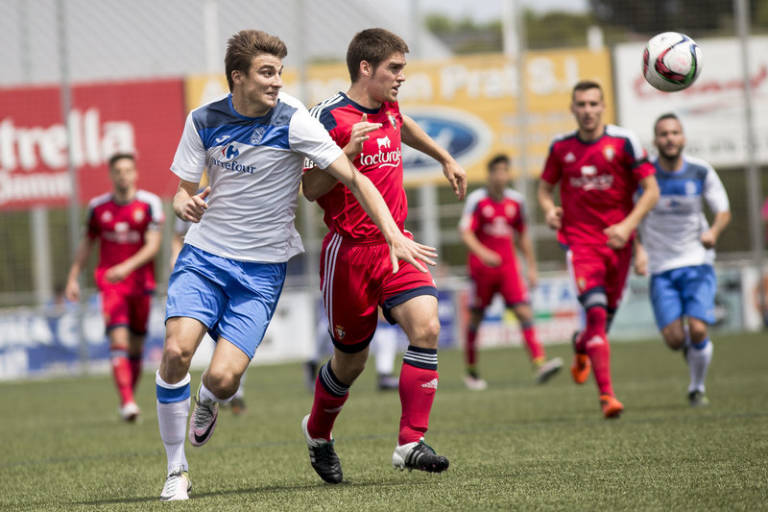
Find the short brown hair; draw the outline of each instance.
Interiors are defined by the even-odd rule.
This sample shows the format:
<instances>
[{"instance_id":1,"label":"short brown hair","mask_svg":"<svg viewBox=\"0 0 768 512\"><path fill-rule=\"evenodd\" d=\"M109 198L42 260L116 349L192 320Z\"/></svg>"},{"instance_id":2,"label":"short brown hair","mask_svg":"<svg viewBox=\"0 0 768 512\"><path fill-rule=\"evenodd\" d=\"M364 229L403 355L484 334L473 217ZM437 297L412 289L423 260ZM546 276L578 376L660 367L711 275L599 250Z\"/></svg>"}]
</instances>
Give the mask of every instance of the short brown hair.
<instances>
[{"instance_id":1,"label":"short brown hair","mask_svg":"<svg viewBox=\"0 0 768 512\"><path fill-rule=\"evenodd\" d=\"M263 54L273 55L281 59L286 58L287 50L285 43L277 37L258 30L241 30L228 40L225 58L225 70L229 88L232 92L233 86L232 72L236 70L248 73L253 57Z\"/></svg>"},{"instance_id":2,"label":"short brown hair","mask_svg":"<svg viewBox=\"0 0 768 512\"><path fill-rule=\"evenodd\" d=\"M111 156L108 161L108 166L110 170L113 168L117 161L124 159L128 159L135 163L135 155L131 153L127 152L119 152L121 153L116 153Z\"/></svg>"},{"instance_id":3,"label":"short brown hair","mask_svg":"<svg viewBox=\"0 0 768 512\"><path fill-rule=\"evenodd\" d=\"M597 82L592 80L581 80L575 84L572 90L572 99L576 91L582 91L592 89L599 89L602 99L604 95L601 85Z\"/></svg>"},{"instance_id":4,"label":"short brown hair","mask_svg":"<svg viewBox=\"0 0 768 512\"><path fill-rule=\"evenodd\" d=\"M374 70L378 67L378 65L394 53L408 53L409 49L404 40L392 32L379 28L374 28L361 31L354 36L348 47L346 58L347 65L350 75L351 81L354 82L359 78L359 69L361 61L366 61L373 66Z\"/></svg>"},{"instance_id":5,"label":"short brown hair","mask_svg":"<svg viewBox=\"0 0 768 512\"><path fill-rule=\"evenodd\" d=\"M505 154L497 154L487 162L487 172L491 172L497 165L502 164L506 165L508 168L511 164L511 159Z\"/></svg>"},{"instance_id":6,"label":"short brown hair","mask_svg":"<svg viewBox=\"0 0 768 512\"><path fill-rule=\"evenodd\" d=\"M657 133L658 125L661 121L667 120L669 119L676 120L682 128L682 124L679 118L675 113L669 112L663 114L658 117L654 123L654 135Z\"/></svg>"}]
</instances>

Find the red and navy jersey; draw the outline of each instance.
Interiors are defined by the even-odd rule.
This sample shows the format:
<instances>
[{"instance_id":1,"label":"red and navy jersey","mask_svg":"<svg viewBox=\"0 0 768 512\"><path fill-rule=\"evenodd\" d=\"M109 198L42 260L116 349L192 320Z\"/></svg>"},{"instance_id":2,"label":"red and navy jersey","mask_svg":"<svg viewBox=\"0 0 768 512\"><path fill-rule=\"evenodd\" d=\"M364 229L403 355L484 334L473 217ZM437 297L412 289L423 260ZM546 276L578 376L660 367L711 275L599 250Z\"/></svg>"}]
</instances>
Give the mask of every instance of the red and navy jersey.
<instances>
[{"instance_id":1,"label":"red and navy jersey","mask_svg":"<svg viewBox=\"0 0 768 512\"><path fill-rule=\"evenodd\" d=\"M398 227L403 231L407 213L407 201L403 183L403 173L401 139L402 116L397 103L384 102L379 109L369 109L358 104L341 92L314 107L310 111L325 127L334 141L342 148L348 144L353 125L360 122L363 114L367 114L368 123L382 123L380 128L368 133L368 140L364 142L362 151L353 162L360 172L369 178L382 195ZM324 220L330 231L345 237L363 241L381 241L383 237L378 228L371 220L348 188L339 182L331 191L318 198L317 203L324 209Z\"/></svg>"},{"instance_id":2,"label":"red and navy jersey","mask_svg":"<svg viewBox=\"0 0 768 512\"><path fill-rule=\"evenodd\" d=\"M525 221L524 198L520 193L509 188L505 189L503 197L499 200L492 198L485 187L474 191L467 196L464 210L459 226L463 230L469 229L474 233L480 243L499 254L502 260L502 265L514 263L516 259L514 248L514 233L524 233L526 225ZM469 259L470 266L483 265L475 254L470 252Z\"/></svg>"},{"instance_id":3,"label":"red and navy jersey","mask_svg":"<svg viewBox=\"0 0 768 512\"><path fill-rule=\"evenodd\" d=\"M605 244L607 240L604 229L623 220L630 212L634 206L633 196L641 179L654 174L654 167L648 162L647 155L635 135L631 131L612 125L607 125L603 135L595 141L587 142L580 140L576 132L557 138L552 144L541 178L552 185L560 183L560 195L563 212L562 227L558 237L567 245L578 244Z\"/></svg>"},{"instance_id":4,"label":"red and navy jersey","mask_svg":"<svg viewBox=\"0 0 768 512\"><path fill-rule=\"evenodd\" d=\"M89 204L87 225L88 235L92 240L98 239L100 243L99 259L95 272L96 283L100 287L111 285L103 278L107 269L126 260L140 250L144 244L146 231L153 229L158 229L164 220L164 216L160 199L155 194L139 189L132 200L125 204L117 203L111 193L106 193L91 200ZM121 284L127 293L140 293L153 290L155 286L154 266L152 260L130 274Z\"/></svg>"}]
</instances>

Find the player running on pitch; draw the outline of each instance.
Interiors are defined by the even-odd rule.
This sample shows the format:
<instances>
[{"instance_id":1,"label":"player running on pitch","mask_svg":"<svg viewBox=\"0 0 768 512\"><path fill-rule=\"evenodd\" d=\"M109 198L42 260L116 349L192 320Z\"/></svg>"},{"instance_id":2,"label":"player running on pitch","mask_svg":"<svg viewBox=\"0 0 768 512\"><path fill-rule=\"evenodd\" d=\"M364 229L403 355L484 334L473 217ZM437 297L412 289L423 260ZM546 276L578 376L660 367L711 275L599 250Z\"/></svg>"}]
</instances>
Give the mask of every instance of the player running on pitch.
<instances>
[{"instance_id":1,"label":"player running on pitch","mask_svg":"<svg viewBox=\"0 0 768 512\"><path fill-rule=\"evenodd\" d=\"M532 242L526 231L524 198L519 192L507 187L509 181L510 159L505 155L498 155L487 163L487 185L468 195L459 227L463 241L469 250L468 264L472 287L470 302L470 315L466 336L465 356L467 373L464 380L467 387L473 390L481 390L487 387L487 382L479 377L476 366L476 337L486 309L496 293L501 293L507 308L512 309L519 321L525 344L535 370L535 378L538 383L543 383L558 372L563 364L560 357L547 361L544 350L539 341L533 321L533 314L526 285L520 273L514 246L516 239L526 260L528 281L531 286L536 286L537 274Z\"/></svg>"},{"instance_id":2,"label":"player running on pitch","mask_svg":"<svg viewBox=\"0 0 768 512\"><path fill-rule=\"evenodd\" d=\"M77 302L80 298L79 275L97 239L99 244L99 259L95 271L95 282L101 293L102 309L110 345L111 366L115 383L120 399L120 414L123 420L131 422L141 413L134 399L134 394L142 369L143 348L148 326L151 297L155 290L154 258L160 248L162 238L161 227L164 217L161 201L155 194L137 188L138 175L134 154L120 153L111 157L108 163L113 188L111 192L93 198L88 205L87 231L80 244L69 272L65 292L67 299Z\"/></svg>"},{"instance_id":3,"label":"player running on pitch","mask_svg":"<svg viewBox=\"0 0 768 512\"><path fill-rule=\"evenodd\" d=\"M606 418L618 417L624 408L614 394L610 371L610 351L607 332L620 301L631 261L634 231L642 219L658 200L659 192L653 168L634 134L626 129L603 123L604 100L602 89L597 82L581 81L572 90L571 110L578 125L578 130L553 140L539 184L538 198L548 226L559 231L559 239L568 248L567 256L582 306L586 311L586 328L574 338L575 357L571 370L575 382L582 384L587 380L591 365L597 383L602 411ZM559 182L561 207L554 203L554 188ZM639 184L643 191L635 203L632 199Z\"/></svg>"},{"instance_id":4,"label":"player running on pitch","mask_svg":"<svg viewBox=\"0 0 768 512\"><path fill-rule=\"evenodd\" d=\"M390 323L399 323L411 343L404 356L398 384L402 410L398 440L392 459L394 467L437 472L446 470L450 462L423 442L434 397L438 386L437 351L439 328L436 287L430 274L421 266L404 264L395 273L386 256L386 247L378 230L367 218L347 187L314 168L306 172L303 179L304 195L311 200L317 199L329 229L323 243L321 265L321 287L334 349L332 357L320 370L316 383L312 409L301 424L309 449L312 466L323 480L334 484L342 481L342 468L334 449L332 434L333 424L349 395L349 388L363 370L367 359L369 344L376 330L378 305ZM368 176L381 193L402 232L407 214L406 194L403 188L402 142L436 159L460 200L465 195L466 173L447 152L441 148L409 117L401 113L397 101L398 92L405 79L407 45L399 36L382 29L368 29L357 34L350 43L347 52L347 63L352 83L347 93L338 93L311 110L364 175Z\"/></svg>"},{"instance_id":5,"label":"player running on pitch","mask_svg":"<svg viewBox=\"0 0 768 512\"><path fill-rule=\"evenodd\" d=\"M658 157L654 163L661 196L659 201L642 222L639 230L640 240L636 240L635 271L642 275L650 274L650 295L656 322L668 347L674 350L684 349L690 376L688 399L692 406L709 405L705 392L705 380L713 352L713 346L708 333L708 324L714 323L714 302L716 290L716 278L713 264L715 255L714 247L720 235L731 219L728 196L715 170L705 161L684 155L685 137L681 122L675 114L668 113L659 117L654 126L654 143L658 150ZM715 215L711 228L703 213L704 201Z\"/></svg>"},{"instance_id":6,"label":"player running on pitch","mask_svg":"<svg viewBox=\"0 0 768 512\"><path fill-rule=\"evenodd\" d=\"M399 258L419 266L417 259L430 263L436 252L405 237L392 218L385 202L370 181L359 173L323 128L297 99L280 92L285 45L279 38L256 30L242 30L229 39L225 59L225 70L231 94L190 112L171 169L181 180L172 205L177 216L192 223L170 278L166 314L166 336L160 368L156 378L158 423L167 458L167 478L161 494L161 500L187 500L190 487L184 441L191 393L189 367L194 352L207 330L218 343L197 392L189 427L189 441L194 446L201 446L210 440L218 419L218 405L232 399L276 308L286 274L287 260L303 250L294 222L304 158L310 158L351 189L381 230L386 241L384 253L396 265ZM211 185L198 194L199 184L204 168L208 170Z\"/></svg>"}]
</instances>

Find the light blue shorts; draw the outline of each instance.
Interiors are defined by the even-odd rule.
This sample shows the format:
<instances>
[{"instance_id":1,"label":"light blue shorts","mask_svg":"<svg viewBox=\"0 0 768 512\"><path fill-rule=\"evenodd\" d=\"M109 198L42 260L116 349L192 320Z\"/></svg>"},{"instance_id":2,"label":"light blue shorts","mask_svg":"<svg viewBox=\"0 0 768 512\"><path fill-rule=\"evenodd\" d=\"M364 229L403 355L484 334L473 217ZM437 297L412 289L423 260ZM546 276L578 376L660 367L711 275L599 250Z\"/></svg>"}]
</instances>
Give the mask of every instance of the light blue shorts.
<instances>
[{"instance_id":1,"label":"light blue shorts","mask_svg":"<svg viewBox=\"0 0 768 512\"><path fill-rule=\"evenodd\" d=\"M716 289L716 278L713 266L705 265L683 267L652 275L650 282L650 288L651 300L657 325L660 330L679 318L685 316L697 318L709 324L714 323L714 304Z\"/></svg>"},{"instance_id":2,"label":"light blue shorts","mask_svg":"<svg viewBox=\"0 0 768 512\"><path fill-rule=\"evenodd\" d=\"M206 325L212 338L216 341L221 337L232 343L252 358L263 337L276 308L286 276L287 263L263 263L238 261L217 256L185 243L169 280L166 314L166 321L173 317L187 317L196 319Z\"/></svg>"}]
</instances>

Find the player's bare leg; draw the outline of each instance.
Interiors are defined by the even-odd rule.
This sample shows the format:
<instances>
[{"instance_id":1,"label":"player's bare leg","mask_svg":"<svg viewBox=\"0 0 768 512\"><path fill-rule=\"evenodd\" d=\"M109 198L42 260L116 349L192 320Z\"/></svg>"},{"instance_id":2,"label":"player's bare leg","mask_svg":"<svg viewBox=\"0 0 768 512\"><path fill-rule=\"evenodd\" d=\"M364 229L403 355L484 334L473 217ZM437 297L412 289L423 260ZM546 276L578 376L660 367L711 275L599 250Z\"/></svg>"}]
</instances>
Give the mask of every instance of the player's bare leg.
<instances>
[{"instance_id":1,"label":"player's bare leg","mask_svg":"<svg viewBox=\"0 0 768 512\"><path fill-rule=\"evenodd\" d=\"M201 446L209 441L213 434L217 423L219 404L226 404L233 398L239 387L241 376L246 370L250 362L249 356L236 346L221 336L217 342L211 362L202 376L200 385L195 396L195 405L190 419L189 432L190 443L194 446Z\"/></svg>"},{"instance_id":2,"label":"player's bare leg","mask_svg":"<svg viewBox=\"0 0 768 512\"><path fill-rule=\"evenodd\" d=\"M417 469L430 472L442 472L448 468L449 462L446 457L438 455L423 439L428 427L430 412L438 386L439 376L437 370L437 350L440 327L436 297L429 295L419 295L391 309L391 315L404 330L409 340L410 344L404 356L399 385L402 412L397 446L392 457L393 466L400 469Z\"/></svg>"},{"instance_id":3,"label":"player's bare leg","mask_svg":"<svg viewBox=\"0 0 768 512\"><path fill-rule=\"evenodd\" d=\"M525 344L534 367L534 376L537 383L542 384L558 373L564 363L560 357L547 360L544 349L538 339L537 333L533 321L533 312L529 303L521 303L513 306L512 308L520 324Z\"/></svg>"},{"instance_id":4,"label":"player's bare leg","mask_svg":"<svg viewBox=\"0 0 768 512\"><path fill-rule=\"evenodd\" d=\"M172 317L166 323L166 337L160 367L156 375L157 409L160 434L167 454L167 479L161 495L161 500L183 500L188 498L188 491L191 486L188 475L188 465L184 450L185 433L190 402L190 377L188 372L192 357L207 329L202 323L195 319L183 317Z\"/></svg>"},{"instance_id":5,"label":"player's bare leg","mask_svg":"<svg viewBox=\"0 0 768 512\"><path fill-rule=\"evenodd\" d=\"M115 326L109 329L110 351L110 357L113 376L116 388L120 397L120 407L119 412L123 420L130 422L135 421L140 412L138 407L135 403L132 382L132 372L129 358L130 354L130 338L128 326Z\"/></svg>"},{"instance_id":6,"label":"player's bare leg","mask_svg":"<svg viewBox=\"0 0 768 512\"><path fill-rule=\"evenodd\" d=\"M302 419L302 428L308 448L312 467L323 480L329 483L339 483L344 479L340 461L335 451L332 431L334 423L349 395L349 389L351 385L363 371L368 357L369 347L357 352L345 352L336 347L330 360L320 368L315 382L314 399L311 413Z\"/></svg>"},{"instance_id":7,"label":"player's bare leg","mask_svg":"<svg viewBox=\"0 0 768 512\"><path fill-rule=\"evenodd\" d=\"M487 382L480 377L477 368L477 334L484 315L484 310L479 308L471 308L470 312L466 336L465 354L466 374L464 378L465 385L471 390L480 391L487 388Z\"/></svg>"}]
</instances>

